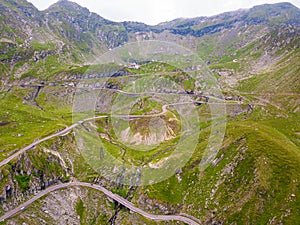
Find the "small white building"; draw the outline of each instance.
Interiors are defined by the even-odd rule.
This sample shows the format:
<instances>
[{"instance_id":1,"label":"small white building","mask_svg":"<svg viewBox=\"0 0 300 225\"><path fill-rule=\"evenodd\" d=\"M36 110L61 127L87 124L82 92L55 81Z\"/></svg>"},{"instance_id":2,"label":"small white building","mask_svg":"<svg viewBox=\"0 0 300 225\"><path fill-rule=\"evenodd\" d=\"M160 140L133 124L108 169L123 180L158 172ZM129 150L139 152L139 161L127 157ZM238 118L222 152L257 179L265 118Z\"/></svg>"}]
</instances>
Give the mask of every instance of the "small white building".
<instances>
[{"instance_id":1,"label":"small white building","mask_svg":"<svg viewBox=\"0 0 300 225\"><path fill-rule=\"evenodd\" d=\"M133 63L129 65L128 68L135 69L140 69L140 65L136 64L137 63Z\"/></svg>"}]
</instances>

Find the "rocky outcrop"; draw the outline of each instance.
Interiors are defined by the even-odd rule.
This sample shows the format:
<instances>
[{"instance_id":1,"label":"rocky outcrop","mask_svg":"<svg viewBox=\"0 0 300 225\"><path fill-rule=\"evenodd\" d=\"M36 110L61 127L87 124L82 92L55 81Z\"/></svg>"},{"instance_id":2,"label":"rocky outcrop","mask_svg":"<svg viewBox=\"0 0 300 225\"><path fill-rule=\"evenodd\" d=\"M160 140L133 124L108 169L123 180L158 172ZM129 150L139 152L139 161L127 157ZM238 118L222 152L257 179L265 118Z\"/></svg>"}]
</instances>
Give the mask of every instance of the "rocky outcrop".
<instances>
[{"instance_id":1,"label":"rocky outcrop","mask_svg":"<svg viewBox=\"0 0 300 225\"><path fill-rule=\"evenodd\" d=\"M7 211L13 208L29 198L33 194L45 189L51 185L67 181L67 176L65 169L61 167L60 159L52 154L46 154L41 157L25 154L24 154L13 164L2 169L2 171L0 174L0 181L2 188L0 195L1 207L3 211ZM49 162L41 165L43 158Z\"/></svg>"}]
</instances>

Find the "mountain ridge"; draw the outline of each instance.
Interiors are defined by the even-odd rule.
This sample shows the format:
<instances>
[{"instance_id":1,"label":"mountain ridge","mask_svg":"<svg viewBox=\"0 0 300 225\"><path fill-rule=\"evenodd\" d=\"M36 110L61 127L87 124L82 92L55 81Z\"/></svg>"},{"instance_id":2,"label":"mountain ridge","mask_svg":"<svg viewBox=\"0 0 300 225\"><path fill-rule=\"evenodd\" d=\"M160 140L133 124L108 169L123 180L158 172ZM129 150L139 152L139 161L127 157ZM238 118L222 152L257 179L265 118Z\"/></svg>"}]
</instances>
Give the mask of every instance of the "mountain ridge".
<instances>
[{"instance_id":1,"label":"mountain ridge","mask_svg":"<svg viewBox=\"0 0 300 225\"><path fill-rule=\"evenodd\" d=\"M228 11L209 16L202 16L200 15L195 17L187 18L182 17L173 19L173 20L161 22L155 25L149 25L143 22L132 21L128 21L116 22L114 23L126 23L130 22L133 23L146 25L150 27L158 27L164 24L172 23L173 21L182 20L194 20L208 18L212 18L224 15L224 16L231 15L236 13L243 12L259 10L263 8L268 9L266 10L271 9L275 7L281 10L291 10L291 9L295 10L299 10L299 8L289 2L278 2L280 3L275 3L271 4L269 3L258 5L248 8L241 8L236 10ZM43 11L47 10L53 6L58 5L64 6L66 7L70 6L74 6L87 9L88 8L80 6L80 4L73 2L69 0L60 0L46 8L48 9L43 10ZM107 19L105 19L113 22L115 21ZM94 13L98 15L100 14L93 12Z\"/></svg>"},{"instance_id":2,"label":"mountain ridge","mask_svg":"<svg viewBox=\"0 0 300 225\"><path fill-rule=\"evenodd\" d=\"M55 55L58 62L64 61L66 65L90 63L98 56L111 49L129 42L145 40L151 40L174 41L200 53L204 60L212 62L225 54L233 54L229 43L234 44L234 49L248 45L254 40L265 35L275 29L286 26L291 26L298 30L300 23L300 9L288 3L267 4L253 7L249 9L223 13L210 17L200 17L188 19L178 19L153 26L136 22L112 22L71 1L63 0L53 4L47 9L40 11L31 4L24 0L5 0L0 5L1 18L0 27L3 40L8 40L12 43L2 42L6 49L0 57L2 66L7 73L19 70L23 77L31 76L29 69L15 68L22 62L26 62L31 68L30 62L31 58L42 59L46 59L51 55ZM220 43L215 46L209 46L211 41L206 41L207 38ZM202 50L203 44L208 46ZM9 61L13 66L8 66Z\"/></svg>"}]
</instances>

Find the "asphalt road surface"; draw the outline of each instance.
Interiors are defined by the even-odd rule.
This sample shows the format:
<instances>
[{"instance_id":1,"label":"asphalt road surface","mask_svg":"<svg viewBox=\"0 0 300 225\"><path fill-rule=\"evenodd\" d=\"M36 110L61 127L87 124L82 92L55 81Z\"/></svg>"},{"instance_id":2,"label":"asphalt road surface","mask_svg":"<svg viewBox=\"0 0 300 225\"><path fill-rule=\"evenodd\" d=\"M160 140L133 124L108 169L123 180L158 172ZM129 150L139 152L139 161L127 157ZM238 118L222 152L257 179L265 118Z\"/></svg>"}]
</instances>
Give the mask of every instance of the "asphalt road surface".
<instances>
[{"instance_id":1,"label":"asphalt road surface","mask_svg":"<svg viewBox=\"0 0 300 225\"><path fill-rule=\"evenodd\" d=\"M121 204L133 212L137 213L151 220L160 221L179 221L192 225L199 225L199 223L198 223L192 219L186 216L178 215L156 215L149 213L146 212L133 205L132 203L118 195L113 193L101 186L93 184L80 182L72 182L70 183L61 184L53 186L52 186L43 191L42 191L32 198L26 202L22 204L16 208L6 213L1 217L0 216L0 221L3 221L23 211L28 207L34 202L39 199L48 194L51 192L61 189L78 186L92 188L98 190L102 192L108 197L112 199Z\"/></svg>"},{"instance_id":2,"label":"asphalt road surface","mask_svg":"<svg viewBox=\"0 0 300 225\"><path fill-rule=\"evenodd\" d=\"M192 219L184 216L178 215L156 215L148 213L136 207L131 203L125 199L118 195L114 194L101 186L89 184L90 183L74 182L71 183L61 184L54 186L52 186L43 191L39 193L31 199L18 207L8 212L0 218L0 221L4 220L13 216L22 211L31 204L35 201L53 191L64 188L75 186L82 186L91 188L99 190L109 197L113 199L132 211L137 213L147 218L152 220L165 221L170 221L174 220L177 221L181 221L185 223L193 225L199 224ZM101 116L90 118L85 119L76 123L57 133L50 135L31 144L25 147L4 160L0 163L0 167L5 165L15 158L27 151L34 148L39 144L54 137L63 136L67 134L74 128L85 122L95 119L104 118L108 117L108 115ZM134 118L150 117L164 115L167 111L167 107L172 105L187 104L196 103L194 102L178 102L180 103L167 104L162 107L162 112L152 115L109 115L118 118L125 118L129 117ZM199 102L204 104L206 102Z\"/></svg>"},{"instance_id":3,"label":"asphalt road surface","mask_svg":"<svg viewBox=\"0 0 300 225\"><path fill-rule=\"evenodd\" d=\"M122 118L144 118L151 117L160 116L166 113L167 112L167 108L168 106L184 104L191 104L195 102L182 102L180 103L167 104L163 106L162 107L162 112L156 114L150 115L106 115L89 118L83 120L76 123L57 133L50 135L31 144L18 151L4 160L0 162L0 167L1 167L7 164L13 159L17 157L27 151L34 148L35 147L41 143L55 137L62 136L66 135L69 132L74 128L85 122L95 119L105 118L111 116L109 117ZM203 102L199 102L203 104L205 103Z\"/></svg>"}]
</instances>

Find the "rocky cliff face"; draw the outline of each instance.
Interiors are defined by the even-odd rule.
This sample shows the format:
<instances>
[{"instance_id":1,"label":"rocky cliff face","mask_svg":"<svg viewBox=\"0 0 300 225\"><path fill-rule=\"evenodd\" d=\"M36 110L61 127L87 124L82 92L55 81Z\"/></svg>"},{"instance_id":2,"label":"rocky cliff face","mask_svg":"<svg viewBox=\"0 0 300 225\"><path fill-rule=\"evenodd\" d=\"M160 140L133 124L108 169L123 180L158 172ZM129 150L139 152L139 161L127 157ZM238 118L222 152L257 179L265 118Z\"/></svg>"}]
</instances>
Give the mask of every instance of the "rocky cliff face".
<instances>
[{"instance_id":1,"label":"rocky cliff face","mask_svg":"<svg viewBox=\"0 0 300 225\"><path fill-rule=\"evenodd\" d=\"M51 151L44 147L38 147L34 154L25 154L20 157L14 162L2 168L1 175L0 175L2 184L6 184L1 188L0 199L3 211L7 211L13 209L22 202L28 199L32 195L37 193L42 190L43 190L52 185L68 181L70 177L71 170L67 166L56 150L58 143L52 143L54 144L50 147Z\"/></svg>"}]
</instances>

